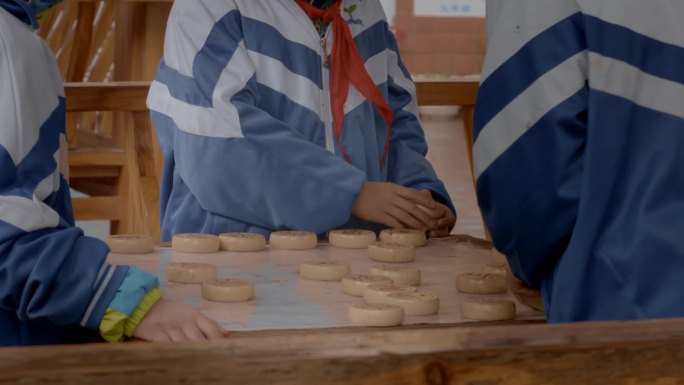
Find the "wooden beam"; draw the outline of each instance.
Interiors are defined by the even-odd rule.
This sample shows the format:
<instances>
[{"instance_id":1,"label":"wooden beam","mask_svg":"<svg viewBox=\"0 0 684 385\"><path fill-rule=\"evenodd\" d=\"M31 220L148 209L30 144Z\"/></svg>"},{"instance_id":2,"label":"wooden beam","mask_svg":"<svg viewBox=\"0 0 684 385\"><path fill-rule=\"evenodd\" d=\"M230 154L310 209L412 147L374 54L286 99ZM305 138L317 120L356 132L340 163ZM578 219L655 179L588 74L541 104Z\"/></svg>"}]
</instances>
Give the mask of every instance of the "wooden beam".
<instances>
[{"instance_id":1,"label":"wooden beam","mask_svg":"<svg viewBox=\"0 0 684 385\"><path fill-rule=\"evenodd\" d=\"M474 106L476 101L479 83L471 81L416 81L418 105L423 106Z\"/></svg>"},{"instance_id":2,"label":"wooden beam","mask_svg":"<svg viewBox=\"0 0 684 385\"><path fill-rule=\"evenodd\" d=\"M121 166L76 166L70 165L69 170L69 176L71 180L77 179L81 179L86 178L91 179L116 178L120 176L121 172Z\"/></svg>"},{"instance_id":3,"label":"wooden beam","mask_svg":"<svg viewBox=\"0 0 684 385\"><path fill-rule=\"evenodd\" d=\"M112 83L66 83L67 111L98 111L102 110L123 111L146 111L146 99L150 82L114 82ZM474 106L476 100L479 83L470 81L420 81L416 83L417 88L418 104L426 106L441 106L445 105L464 106Z\"/></svg>"},{"instance_id":4,"label":"wooden beam","mask_svg":"<svg viewBox=\"0 0 684 385\"><path fill-rule=\"evenodd\" d=\"M573 385L580 384L672 384L684 382L684 321L680 319L637 322L622 322L550 325L411 328L394 330L310 331L265 335L239 334L228 340L210 343L90 345L46 347L41 349L23 348L0 350L0 383L75 385L94 383L145 385L192 383L213 384L297 384L301 385L338 384L477 384L500 385L545 384Z\"/></svg>"},{"instance_id":5,"label":"wooden beam","mask_svg":"<svg viewBox=\"0 0 684 385\"><path fill-rule=\"evenodd\" d=\"M122 205L121 198L117 196L108 196L104 197L74 198L72 200L74 214L78 220L102 220L117 221L122 219Z\"/></svg>"},{"instance_id":6,"label":"wooden beam","mask_svg":"<svg viewBox=\"0 0 684 385\"><path fill-rule=\"evenodd\" d=\"M66 103L67 112L106 111L147 111L146 101L150 83L148 82L116 82L112 83L65 83Z\"/></svg>"},{"instance_id":7,"label":"wooden beam","mask_svg":"<svg viewBox=\"0 0 684 385\"><path fill-rule=\"evenodd\" d=\"M69 152L69 164L71 167L90 166L116 166L120 167L124 165L125 161L125 157L123 151L119 149L110 149L102 150L96 149L98 150L75 150Z\"/></svg>"}]
</instances>

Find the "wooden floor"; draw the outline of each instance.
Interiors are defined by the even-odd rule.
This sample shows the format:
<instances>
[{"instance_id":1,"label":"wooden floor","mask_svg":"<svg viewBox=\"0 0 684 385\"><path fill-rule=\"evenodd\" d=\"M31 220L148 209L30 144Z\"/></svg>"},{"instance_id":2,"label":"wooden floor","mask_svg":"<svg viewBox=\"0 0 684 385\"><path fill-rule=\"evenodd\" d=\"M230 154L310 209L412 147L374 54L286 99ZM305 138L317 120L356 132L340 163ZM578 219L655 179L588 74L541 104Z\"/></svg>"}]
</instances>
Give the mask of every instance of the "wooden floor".
<instances>
[{"instance_id":1,"label":"wooden floor","mask_svg":"<svg viewBox=\"0 0 684 385\"><path fill-rule=\"evenodd\" d=\"M166 298L182 301L197 308L229 330L243 331L333 328L351 326L347 318L347 309L351 304L363 303L363 299L343 294L340 282L322 282L300 279L297 271L300 263L307 261L345 261L349 263L353 274L367 274L372 266L380 264L369 259L365 249L357 250L334 248L323 242L315 250L293 251L269 249L261 252L251 253L222 252L209 254L192 254L176 252L169 248L158 248L154 254L138 255L111 254L108 260L112 263L137 265L160 278L162 290ZM455 290L455 278L459 273L478 272L495 258L493 252L489 247L468 242L469 237L454 236L444 240L430 240L427 246L416 250L417 257L415 263L407 264L422 270L422 282L418 290L436 294L440 297L441 307L438 316L407 316L403 324L455 324L469 321L461 318L459 304L465 296ZM256 297L253 301L242 303L220 303L203 300L200 295L200 285L172 283L166 282L166 270L172 262L195 262L215 264L218 268L220 277L246 279L254 282L256 286ZM522 305L518 305L517 320L540 320L540 314ZM486 297L513 298L510 294Z\"/></svg>"}]
</instances>

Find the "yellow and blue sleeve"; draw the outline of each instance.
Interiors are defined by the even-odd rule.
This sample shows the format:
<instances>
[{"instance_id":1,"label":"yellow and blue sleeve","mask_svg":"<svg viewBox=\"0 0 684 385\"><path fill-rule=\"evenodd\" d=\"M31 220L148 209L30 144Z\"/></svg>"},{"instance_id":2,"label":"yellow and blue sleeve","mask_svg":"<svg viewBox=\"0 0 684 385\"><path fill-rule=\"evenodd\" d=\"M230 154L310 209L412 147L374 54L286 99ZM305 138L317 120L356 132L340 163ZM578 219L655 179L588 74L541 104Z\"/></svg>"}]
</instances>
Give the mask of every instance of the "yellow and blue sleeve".
<instances>
[{"instance_id":1,"label":"yellow and blue sleeve","mask_svg":"<svg viewBox=\"0 0 684 385\"><path fill-rule=\"evenodd\" d=\"M106 311L100 323L99 328L100 334L107 342L120 342L126 337L131 337L139 324L156 302L161 298L158 278L136 267L131 266L125 278L119 287L112 301Z\"/></svg>"}]
</instances>

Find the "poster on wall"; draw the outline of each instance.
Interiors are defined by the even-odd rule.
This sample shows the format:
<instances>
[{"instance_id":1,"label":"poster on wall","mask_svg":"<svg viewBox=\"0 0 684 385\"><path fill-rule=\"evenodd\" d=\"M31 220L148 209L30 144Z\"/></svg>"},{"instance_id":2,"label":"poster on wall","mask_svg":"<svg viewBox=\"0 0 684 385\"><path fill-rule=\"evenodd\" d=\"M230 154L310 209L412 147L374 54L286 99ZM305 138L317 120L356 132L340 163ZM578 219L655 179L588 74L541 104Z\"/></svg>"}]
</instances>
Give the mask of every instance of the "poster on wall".
<instances>
[{"instance_id":1,"label":"poster on wall","mask_svg":"<svg viewBox=\"0 0 684 385\"><path fill-rule=\"evenodd\" d=\"M414 15L421 17L485 17L486 4L486 0L414 0Z\"/></svg>"}]
</instances>

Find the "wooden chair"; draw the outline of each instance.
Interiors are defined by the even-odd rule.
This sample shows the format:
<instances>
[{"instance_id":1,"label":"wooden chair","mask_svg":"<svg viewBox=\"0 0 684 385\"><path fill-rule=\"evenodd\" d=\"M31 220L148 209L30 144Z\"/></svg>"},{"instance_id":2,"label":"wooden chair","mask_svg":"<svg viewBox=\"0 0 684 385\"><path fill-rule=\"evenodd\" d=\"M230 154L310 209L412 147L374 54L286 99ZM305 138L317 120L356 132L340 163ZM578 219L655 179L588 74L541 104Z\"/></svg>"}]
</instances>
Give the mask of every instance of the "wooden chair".
<instances>
[{"instance_id":1,"label":"wooden chair","mask_svg":"<svg viewBox=\"0 0 684 385\"><path fill-rule=\"evenodd\" d=\"M156 171L149 155L154 156L155 143L153 135L141 134L151 127L145 101L149 83L88 84L93 81L102 82L152 78L162 51L165 25L172 2L168 0L67 0L49 13L40 31L55 55L65 81L75 83L66 85L68 111L67 118L68 142L71 161L71 187L92 197L74 200L76 218L80 220L110 220L112 233L149 233L159 238L158 206L144 204L152 199L157 202L158 184L151 177Z\"/></svg>"},{"instance_id":2,"label":"wooden chair","mask_svg":"<svg viewBox=\"0 0 684 385\"><path fill-rule=\"evenodd\" d=\"M97 195L87 198L75 198L73 202L75 215L78 220L107 220L111 222L111 233L116 234L150 234L159 239L159 222L158 199L162 160L155 138L146 103L149 82L128 82L126 83L67 83L65 87L68 112L113 112L118 122L113 126L121 128L114 132L113 139L116 147L100 148L78 148L69 150L70 166L70 180L81 180L96 186L89 190ZM78 136L78 131L70 130L70 134ZM104 179L108 183L100 183Z\"/></svg>"}]
</instances>

